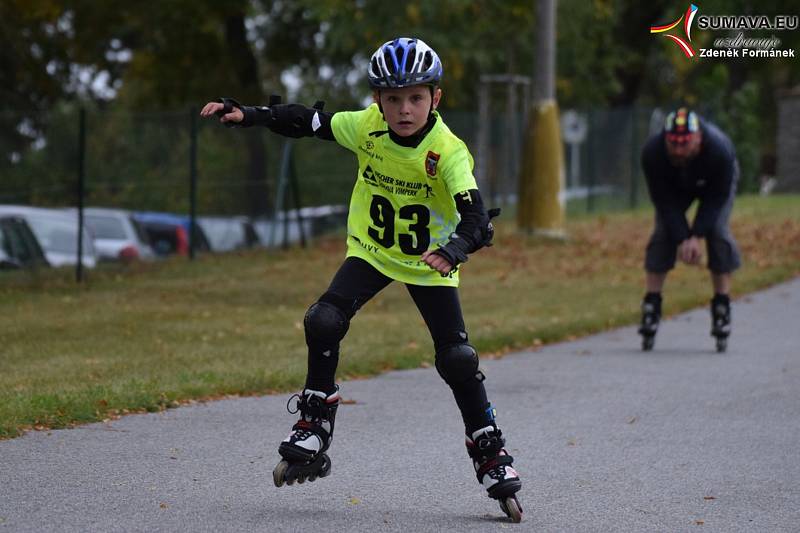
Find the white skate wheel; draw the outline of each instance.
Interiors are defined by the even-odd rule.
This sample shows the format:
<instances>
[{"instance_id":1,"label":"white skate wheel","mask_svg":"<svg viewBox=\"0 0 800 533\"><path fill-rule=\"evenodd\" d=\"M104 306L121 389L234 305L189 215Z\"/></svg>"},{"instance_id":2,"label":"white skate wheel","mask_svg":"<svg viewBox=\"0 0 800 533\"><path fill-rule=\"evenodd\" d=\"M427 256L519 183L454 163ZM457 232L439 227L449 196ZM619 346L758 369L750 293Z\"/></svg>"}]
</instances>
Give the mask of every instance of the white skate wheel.
<instances>
[{"instance_id":1,"label":"white skate wheel","mask_svg":"<svg viewBox=\"0 0 800 533\"><path fill-rule=\"evenodd\" d=\"M273 471L273 480L276 487L280 487L284 484L286 472L289 466L288 461L282 460L276 466Z\"/></svg>"},{"instance_id":2,"label":"white skate wheel","mask_svg":"<svg viewBox=\"0 0 800 533\"><path fill-rule=\"evenodd\" d=\"M511 496L506 498L498 500L501 510L510 518L513 523L519 523L522 519L522 509L519 502L515 496Z\"/></svg>"}]
</instances>

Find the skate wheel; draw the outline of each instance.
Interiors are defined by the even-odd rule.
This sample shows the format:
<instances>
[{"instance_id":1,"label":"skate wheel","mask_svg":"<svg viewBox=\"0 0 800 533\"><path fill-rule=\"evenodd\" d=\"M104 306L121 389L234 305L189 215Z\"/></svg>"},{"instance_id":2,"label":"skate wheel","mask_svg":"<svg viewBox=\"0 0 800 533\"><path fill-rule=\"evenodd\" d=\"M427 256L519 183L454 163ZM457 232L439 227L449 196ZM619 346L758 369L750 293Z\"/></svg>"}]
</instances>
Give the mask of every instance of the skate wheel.
<instances>
[{"instance_id":1,"label":"skate wheel","mask_svg":"<svg viewBox=\"0 0 800 533\"><path fill-rule=\"evenodd\" d=\"M316 480L318 475L312 474L308 476L307 480L310 482L312 482Z\"/></svg>"},{"instance_id":2,"label":"skate wheel","mask_svg":"<svg viewBox=\"0 0 800 533\"><path fill-rule=\"evenodd\" d=\"M727 347L727 338L721 337L717 339L716 344L716 348L718 353L722 353L726 351Z\"/></svg>"},{"instance_id":3,"label":"skate wheel","mask_svg":"<svg viewBox=\"0 0 800 533\"><path fill-rule=\"evenodd\" d=\"M643 336L642 341L642 350L645 351L649 351L653 349L654 345L654 336Z\"/></svg>"},{"instance_id":4,"label":"skate wheel","mask_svg":"<svg viewBox=\"0 0 800 533\"><path fill-rule=\"evenodd\" d=\"M303 484L306 480L307 479L305 475L304 474L300 474L297 478L297 483L299 484Z\"/></svg>"},{"instance_id":5,"label":"skate wheel","mask_svg":"<svg viewBox=\"0 0 800 533\"><path fill-rule=\"evenodd\" d=\"M330 473L331 469L331 463L330 459L327 454L323 454L323 460L322 464L318 473L318 477L321 478L327 477Z\"/></svg>"},{"instance_id":6,"label":"skate wheel","mask_svg":"<svg viewBox=\"0 0 800 533\"><path fill-rule=\"evenodd\" d=\"M522 519L522 509L516 496L510 496L510 497L499 499L498 502L502 511L510 518L513 523L519 523Z\"/></svg>"},{"instance_id":7,"label":"skate wheel","mask_svg":"<svg viewBox=\"0 0 800 533\"><path fill-rule=\"evenodd\" d=\"M285 475L289 465L287 461L283 460L277 464L273 471L273 480L276 487L280 487L284 484L285 480Z\"/></svg>"}]
</instances>

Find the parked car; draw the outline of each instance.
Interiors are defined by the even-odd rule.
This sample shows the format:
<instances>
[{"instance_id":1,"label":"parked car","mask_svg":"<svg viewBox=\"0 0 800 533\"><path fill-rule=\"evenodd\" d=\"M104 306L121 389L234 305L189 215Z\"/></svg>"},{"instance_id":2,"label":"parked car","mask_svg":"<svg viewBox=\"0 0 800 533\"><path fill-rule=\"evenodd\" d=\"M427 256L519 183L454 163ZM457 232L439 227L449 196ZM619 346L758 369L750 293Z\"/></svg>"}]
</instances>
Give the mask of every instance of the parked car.
<instances>
[{"instance_id":1,"label":"parked car","mask_svg":"<svg viewBox=\"0 0 800 533\"><path fill-rule=\"evenodd\" d=\"M252 223L245 217L198 217L198 223L208 239L212 252L226 252L240 249L251 248L260 244L260 241Z\"/></svg>"},{"instance_id":2,"label":"parked car","mask_svg":"<svg viewBox=\"0 0 800 533\"><path fill-rule=\"evenodd\" d=\"M0 209L0 215L14 215L24 219L32 231L41 247L48 262L52 267L57 267L77 264L78 258L78 222L77 215L63 210L11 205L2 205ZM96 266L97 258L91 233L84 227L82 253L82 262L84 266L91 268Z\"/></svg>"},{"instance_id":3,"label":"parked car","mask_svg":"<svg viewBox=\"0 0 800 533\"><path fill-rule=\"evenodd\" d=\"M254 228L260 240L264 246L271 247L299 242L301 238L301 225L298 219L298 213L296 209L279 212L277 217L268 219L258 219L253 221ZM302 219L302 235L309 238L331 231L337 228L346 226L348 207L344 205L325 205L321 206L304 207L299 210L300 219ZM285 218L289 222L284 224Z\"/></svg>"},{"instance_id":4,"label":"parked car","mask_svg":"<svg viewBox=\"0 0 800 533\"><path fill-rule=\"evenodd\" d=\"M189 245L190 217L168 213L146 212L136 212L132 215L134 221L140 225L141 229L145 232L153 250L157 256L165 256L173 254L188 255ZM200 226L195 224L194 241L195 250L202 252L211 250L207 237Z\"/></svg>"},{"instance_id":5,"label":"parked car","mask_svg":"<svg viewBox=\"0 0 800 533\"><path fill-rule=\"evenodd\" d=\"M49 265L42 249L30 228L23 218L15 215L0 215L0 270L8 269L33 268Z\"/></svg>"},{"instance_id":6,"label":"parked car","mask_svg":"<svg viewBox=\"0 0 800 533\"><path fill-rule=\"evenodd\" d=\"M84 220L86 225L92 233L96 250L100 260L128 262L140 259L146 260L155 258L155 254L149 243L149 239L147 234L137 221L133 219L131 212L120 209L91 207L84 209Z\"/></svg>"}]
</instances>

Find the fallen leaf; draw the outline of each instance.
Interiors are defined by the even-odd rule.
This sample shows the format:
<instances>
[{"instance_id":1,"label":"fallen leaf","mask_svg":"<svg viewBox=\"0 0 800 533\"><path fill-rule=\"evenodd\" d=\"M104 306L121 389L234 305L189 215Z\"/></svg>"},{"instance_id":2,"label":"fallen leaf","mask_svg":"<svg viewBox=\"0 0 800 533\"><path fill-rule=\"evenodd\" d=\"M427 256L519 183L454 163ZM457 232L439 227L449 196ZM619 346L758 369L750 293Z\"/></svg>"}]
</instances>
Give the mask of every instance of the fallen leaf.
<instances>
[{"instance_id":1,"label":"fallen leaf","mask_svg":"<svg viewBox=\"0 0 800 533\"><path fill-rule=\"evenodd\" d=\"M716 498L717 497L711 496L704 496L704 500L715 500Z\"/></svg>"},{"instance_id":2,"label":"fallen leaf","mask_svg":"<svg viewBox=\"0 0 800 533\"><path fill-rule=\"evenodd\" d=\"M695 523L697 525L704 525L704 520L696 520Z\"/></svg>"},{"instance_id":3,"label":"fallen leaf","mask_svg":"<svg viewBox=\"0 0 800 533\"><path fill-rule=\"evenodd\" d=\"M355 505L359 504L361 501L361 500L355 497L351 497L349 501L350 504Z\"/></svg>"},{"instance_id":4,"label":"fallen leaf","mask_svg":"<svg viewBox=\"0 0 800 533\"><path fill-rule=\"evenodd\" d=\"M163 502L160 504L160 508L162 509L166 509L168 508L168 504Z\"/></svg>"},{"instance_id":5,"label":"fallen leaf","mask_svg":"<svg viewBox=\"0 0 800 533\"><path fill-rule=\"evenodd\" d=\"M628 418L627 423L630 424L636 423L635 422L639 419L635 416L632 416Z\"/></svg>"}]
</instances>

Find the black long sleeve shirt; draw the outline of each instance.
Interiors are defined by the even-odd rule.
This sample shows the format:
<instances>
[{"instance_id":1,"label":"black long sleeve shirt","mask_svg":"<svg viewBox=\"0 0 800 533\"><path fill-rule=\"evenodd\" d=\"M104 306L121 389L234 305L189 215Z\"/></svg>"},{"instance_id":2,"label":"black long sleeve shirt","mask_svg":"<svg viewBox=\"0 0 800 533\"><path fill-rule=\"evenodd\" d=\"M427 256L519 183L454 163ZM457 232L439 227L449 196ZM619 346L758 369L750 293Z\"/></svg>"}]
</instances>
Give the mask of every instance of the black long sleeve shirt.
<instances>
[{"instance_id":1,"label":"black long sleeve shirt","mask_svg":"<svg viewBox=\"0 0 800 533\"><path fill-rule=\"evenodd\" d=\"M651 199L659 215L666 225L670 237L676 242L681 242L690 236L705 237L716 222L725 204L734 190L738 174L735 149L730 139L715 125L707 121L701 121L702 142L699 154L684 167L673 166L668 157L663 132L652 136L646 143L642 152L642 163ZM685 212L694 200L700 200L694 222L689 226Z\"/></svg>"}]
</instances>

